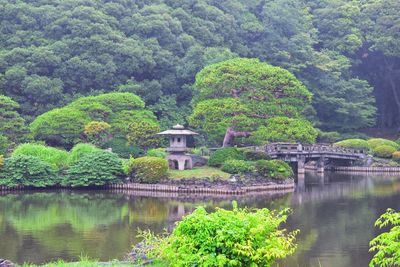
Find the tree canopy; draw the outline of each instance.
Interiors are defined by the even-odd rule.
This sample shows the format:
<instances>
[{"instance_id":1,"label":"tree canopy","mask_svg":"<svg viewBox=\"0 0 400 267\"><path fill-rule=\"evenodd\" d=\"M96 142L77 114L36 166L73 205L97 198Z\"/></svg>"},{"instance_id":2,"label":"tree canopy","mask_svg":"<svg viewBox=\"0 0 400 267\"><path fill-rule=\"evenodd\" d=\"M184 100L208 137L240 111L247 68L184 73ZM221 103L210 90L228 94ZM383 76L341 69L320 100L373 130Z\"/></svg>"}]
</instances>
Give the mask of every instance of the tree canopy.
<instances>
[{"instance_id":1,"label":"tree canopy","mask_svg":"<svg viewBox=\"0 0 400 267\"><path fill-rule=\"evenodd\" d=\"M400 125L399 74L399 3L395 0L368 0L364 1L326 0L303 1L299 0L252 1L234 0L182 0L130 1L120 0L54 1L48 0L36 1L24 0L12 1L0 0L0 93L12 98L20 104L22 116L29 121L48 110L63 106L79 97L114 91L129 92L139 95L162 121L163 128L179 122L184 124L193 92L191 88L197 74L204 66L236 57L258 58L275 66L283 67L297 76L314 95L312 104L315 110L313 118L323 130L350 131L375 125L392 127Z\"/></svg>"},{"instance_id":2,"label":"tree canopy","mask_svg":"<svg viewBox=\"0 0 400 267\"><path fill-rule=\"evenodd\" d=\"M275 67L255 59L237 58L207 66L197 74L194 86L196 93L193 102L195 106L190 121L193 126L200 127L217 139L217 140L224 136L223 146L230 145L235 137L247 137L261 126L267 124L269 118L277 116L300 117L305 109L311 102L312 95L302 83L290 72L279 67Z\"/></svg>"}]
</instances>

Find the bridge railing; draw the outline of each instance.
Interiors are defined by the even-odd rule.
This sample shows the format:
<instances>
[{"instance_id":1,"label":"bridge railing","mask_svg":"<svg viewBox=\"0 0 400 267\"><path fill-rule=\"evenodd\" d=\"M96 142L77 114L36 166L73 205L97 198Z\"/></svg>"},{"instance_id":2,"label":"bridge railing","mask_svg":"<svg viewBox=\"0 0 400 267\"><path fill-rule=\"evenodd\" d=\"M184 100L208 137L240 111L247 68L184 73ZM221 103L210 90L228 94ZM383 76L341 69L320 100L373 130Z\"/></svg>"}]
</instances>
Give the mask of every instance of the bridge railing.
<instances>
[{"instance_id":1,"label":"bridge railing","mask_svg":"<svg viewBox=\"0 0 400 267\"><path fill-rule=\"evenodd\" d=\"M322 144L304 145L299 143L295 144L291 143L273 143L265 145L264 150L268 153L272 154L281 153L300 153L304 152L308 153L319 152L323 152L343 154L366 154L367 151L360 149L351 149L335 146L328 144Z\"/></svg>"}]
</instances>

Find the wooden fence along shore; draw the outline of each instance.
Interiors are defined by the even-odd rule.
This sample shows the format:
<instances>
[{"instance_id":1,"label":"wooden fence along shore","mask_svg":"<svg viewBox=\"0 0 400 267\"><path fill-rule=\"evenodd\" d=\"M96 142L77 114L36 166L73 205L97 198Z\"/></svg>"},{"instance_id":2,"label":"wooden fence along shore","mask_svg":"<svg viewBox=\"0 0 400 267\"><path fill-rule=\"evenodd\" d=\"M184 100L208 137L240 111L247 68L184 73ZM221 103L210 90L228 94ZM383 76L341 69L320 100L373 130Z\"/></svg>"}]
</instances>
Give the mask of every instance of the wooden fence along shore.
<instances>
[{"instance_id":1,"label":"wooden fence along shore","mask_svg":"<svg viewBox=\"0 0 400 267\"><path fill-rule=\"evenodd\" d=\"M279 190L283 190L294 189L296 183L292 182L291 183L279 184L267 184L250 186L246 186L234 188L224 187L216 187L184 186L169 185L159 184L147 184L133 183L115 184L99 187L96 189L99 189L133 191L164 192L166 193L189 194L205 194L228 195L243 195L250 192L257 192ZM0 186L0 191L11 191L34 190L38 189L29 187L21 186L12 187ZM70 187L53 187L50 189L58 189L62 188L67 189L74 189Z\"/></svg>"},{"instance_id":2,"label":"wooden fence along shore","mask_svg":"<svg viewBox=\"0 0 400 267\"><path fill-rule=\"evenodd\" d=\"M350 166L352 167L344 166L336 166L331 168L331 170L339 172L365 172L370 173L368 172L380 173L378 172L385 173L400 173L400 167L364 167Z\"/></svg>"}]
</instances>

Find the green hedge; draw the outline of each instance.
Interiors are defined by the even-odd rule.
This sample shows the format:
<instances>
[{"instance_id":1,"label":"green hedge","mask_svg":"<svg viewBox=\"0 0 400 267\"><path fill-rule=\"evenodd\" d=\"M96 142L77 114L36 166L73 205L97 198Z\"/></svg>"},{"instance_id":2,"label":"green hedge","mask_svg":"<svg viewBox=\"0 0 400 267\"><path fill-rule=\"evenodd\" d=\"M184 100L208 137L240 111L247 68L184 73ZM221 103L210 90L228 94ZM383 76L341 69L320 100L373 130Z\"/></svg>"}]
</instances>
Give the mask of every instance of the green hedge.
<instances>
[{"instance_id":1,"label":"green hedge","mask_svg":"<svg viewBox=\"0 0 400 267\"><path fill-rule=\"evenodd\" d=\"M270 158L270 157L266 152L262 151L257 151L249 149L241 149L241 150L243 154L245 159L249 161L265 160L269 160Z\"/></svg>"},{"instance_id":2,"label":"green hedge","mask_svg":"<svg viewBox=\"0 0 400 267\"><path fill-rule=\"evenodd\" d=\"M255 167L257 172L262 176L274 179L281 180L289 178L294 176L294 174L292 168L285 162L281 160L260 160L256 162Z\"/></svg>"},{"instance_id":3,"label":"green hedge","mask_svg":"<svg viewBox=\"0 0 400 267\"><path fill-rule=\"evenodd\" d=\"M222 166L223 165L225 161L232 159L243 160L245 159L243 153L239 150L235 148L222 148L212 153L209 159L208 164L209 166L218 167Z\"/></svg>"},{"instance_id":4,"label":"green hedge","mask_svg":"<svg viewBox=\"0 0 400 267\"><path fill-rule=\"evenodd\" d=\"M166 158L167 154L165 149L163 148L157 148L155 149L151 149L147 151L147 156L150 157Z\"/></svg>"},{"instance_id":5,"label":"green hedge","mask_svg":"<svg viewBox=\"0 0 400 267\"><path fill-rule=\"evenodd\" d=\"M369 150L370 149L370 145L369 144L366 140L360 139L348 139L341 141L334 144L334 145L346 148L357 149Z\"/></svg>"},{"instance_id":6,"label":"green hedge","mask_svg":"<svg viewBox=\"0 0 400 267\"><path fill-rule=\"evenodd\" d=\"M102 150L91 144L85 143L81 143L76 145L71 149L68 159L69 164L73 164L83 156L87 154L99 151L103 151Z\"/></svg>"},{"instance_id":7,"label":"green hedge","mask_svg":"<svg viewBox=\"0 0 400 267\"><path fill-rule=\"evenodd\" d=\"M374 156L376 156L382 158L391 158L393 153L396 152L396 148L393 147L389 145L380 145L382 146L375 147L375 149L373 151Z\"/></svg>"},{"instance_id":8,"label":"green hedge","mask_svg":"<svg viewBox=\"0 0 400 267\"><path fill-rule=\"evenodd\" d=\"M129 159L131 155L132 156L137 156L141 153L141 149L136 146L130 145L128 143L127 139L124 137L118 136L105 143L102 147L105 148L111 148L113 152L114 153L118 154L121 158Z\"/></svg>"},{"instance_id":9,"label":"green hedge","mask_svg":"<svg viewBox=\"0 0 400 267\"><path fill-rule=\"evenodd\" d=\"M368 143L373 150L378 147L383 145L390 146L391 146L397 150L399 150L400 149L400 145L398 144L394 141L386 139L380 138L373 138L368 140Z\"/></svg>"},{"instance_id":10,"label":"green hedge","mask_svg":"<svg viewBox=\"0 0 400 267\"><path fill-rule=\"evenodd\" d=\"M63 183L66 185L77 186L99 186L114 183L118 183L123 181L124 175L122 161L116 154L104 151L97 151L82 155L71 167L68 172L65 178Z\"/></svg>"},{"instance_id":11,"label":"green hedge","mask_svg":"<svg viewBox=\"0 0 400 267\"><path fill-rule=\"evenodd\" d=\"M69 166L68 161L69 154L67 151L39 144L25 143L27 144L22 144L16 147L11 156L26 155L37 157L51 165L55 170L65 169Z\"/></svg>"},{"instance_id":12,"label":"green hedge","mask_svg":"<svg viewBox=\"0 0 400 267\"><path fill-rule=\"evenodd\" d=\"M161 178L167 176L168 168L168 161L164 159L156 157L140 157L142 158L137 158L130 161L129 168L129 176L131 181L143 183L159 183Z\"/></svg>"},{"instance_id":13,"label":"green hedge","mask_svg":"<svg viewBox=\"0 0 400 267\"><path fill-rule=\"evenodd\" d=\"M229 160L225 162L222 168L222 171L232 174L236 174L247 173L253 172L255 169L254 165L252 162L241 160L236 160L232 159L234 160Z\"/></svg>"},{"instance_id":14,"label":"green hedge","mask_svg":"<svg viewBox=\"0 0 400 267\"><path fill-rule=\"evenodd\" d=\"M21 185L25 186L42 187L51 186L57 184L59 180L55 170L50 164L41 160L40 158L28 155L18 155L5 159L3 168L0 173L0 185L10 186L11 187Z\"/></svg>"}]
</instances>

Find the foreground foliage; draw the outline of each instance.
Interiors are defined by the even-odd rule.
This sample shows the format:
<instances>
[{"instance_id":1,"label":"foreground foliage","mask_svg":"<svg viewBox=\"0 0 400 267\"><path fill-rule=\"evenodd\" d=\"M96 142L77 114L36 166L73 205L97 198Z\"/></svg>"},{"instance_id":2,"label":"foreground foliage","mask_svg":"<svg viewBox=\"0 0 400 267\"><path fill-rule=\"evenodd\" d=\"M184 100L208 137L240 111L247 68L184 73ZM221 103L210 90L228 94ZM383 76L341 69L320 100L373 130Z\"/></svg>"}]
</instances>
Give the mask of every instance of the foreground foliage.
<instances>
[{"instance_id":1,"label":"foreground foliage","mask_svg":"<svg viewBox=\"0 0 400 267\"><path fill-rule=\"evenodd\" d=\"M382 145L375 147L373 150L373 155L382 158L391 158L393 153L396 152L396 148L393 147L388 145Z\"/></svg>"},{"instance_id":2,"label":"foreground foliage","mask_svg":"<svg viewBox=\"0 0 400 267\"><path fill-rule=\"evenodd\" d=\"M383 233L379 235L370 242L370 251L376 252L370 263L370 267L379 266L385 267L396 266L400 266L400 213L396 212L392 209L388 209L375 223L375 227L384 228L390 227L390 230Z\"/></svg>"},{"instance_id":3,"label":"foreground foliage","mask_svg":"<svg viewBox=\"0 0 400 267\"><path fill-rule=\"evenodd\" d=\"M82 155L70 168L63 182L64 184L74 186L99 186L112 183L121 183L124 176L122 162L116 154L104 151L97 151L86 154Z\"/></svg>"},{"instance_id":4,"label":"foreground foliage","mask_svg":"<svg viewBox=\"0 0 400 267\"><path fill-rule=\"evenodd\" d=\"M51 186L59 183L58 177L53 167L49 164L36 157L28 155L18 155L13 157L5 159L3 167L0 173L0 185L3 185L11 187L21 185L25 186L42 187Z\"/></svg>"},{"instance_id":5,"label":"foreground foliage","mask_svg":"<svg viewBox=\"0 0 400 267\"><path fill-rule=\"evenodd\" d=\"M145 241L150 248L146 253L148 257L154 258L164 266L271 266L277 259L281 259L293 253L296 247L294 242L297 231L289 232L279 227L286 221L288 210L276 213L265 208L255 210L238 208L235 202L232 211L217 208L215 212L209 213L202 207L197 208L193 213L183 218L183 220L177 223L176 227L170 235L164 237L154 236L148 232L144 232Z\"/></svg>"}]
</instances>

